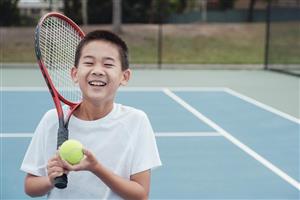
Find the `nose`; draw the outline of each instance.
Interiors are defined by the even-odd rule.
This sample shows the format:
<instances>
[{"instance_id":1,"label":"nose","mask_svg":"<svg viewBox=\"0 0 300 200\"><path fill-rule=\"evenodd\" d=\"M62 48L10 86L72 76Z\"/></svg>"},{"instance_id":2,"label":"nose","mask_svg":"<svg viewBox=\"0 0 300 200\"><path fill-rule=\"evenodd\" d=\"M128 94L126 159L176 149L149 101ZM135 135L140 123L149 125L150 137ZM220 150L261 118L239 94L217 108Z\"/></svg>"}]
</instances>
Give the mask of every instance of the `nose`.
<instances>
[{"instance_id":1,"label":"nose","mask_svg":"<svg viewBox=\"0 0 300 200\"><path fill-rule=\"evenodd\" d=\"M104 68L105 67L103 67L99 64L100 65L96 65L93 69L91 74L97 76L101 76L105 75Z\"/></svg>"}]
</instances>

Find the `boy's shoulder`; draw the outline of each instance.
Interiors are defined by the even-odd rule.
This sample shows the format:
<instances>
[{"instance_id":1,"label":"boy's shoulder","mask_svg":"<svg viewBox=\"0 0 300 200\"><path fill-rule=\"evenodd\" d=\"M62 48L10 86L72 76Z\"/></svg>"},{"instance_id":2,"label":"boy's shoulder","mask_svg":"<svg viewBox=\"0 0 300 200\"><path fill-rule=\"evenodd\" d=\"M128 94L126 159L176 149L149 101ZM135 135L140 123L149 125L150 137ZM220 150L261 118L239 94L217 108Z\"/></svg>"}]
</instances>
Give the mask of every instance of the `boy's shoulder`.
<instances>
[{"instance_id":1,"label":"boy's shoulder","mask_svg":"<svg viewBox=\"0 0 300 200\"><path fill-rule=\"evenodd\" d=\"M147 117L146 113L142 110L140 110L140 109L125 105L115 103L117 104L115 104L116 108L116 112L118 116L122 116L137 118L147 118Z\"/></svg>"},{"instance_id":2,"label":"boy's shoulder","mask_svg":"<svg viewBox=\"0 0 300 200\"><path fill-rule=\"evenodd\" d=\"M52 123L50 124L58 122L57 121L57 113L56 109L51 109L46 112L45 113L43 117L42 116L42 121L44 121L46 123Z\"/></svg>"},{"instance_id":3,"label":"boy's shoulder","mask_svg":"<svg viewBox=\"0 0 300 200\"><path fill-rule=\"evenodd\" d=\"M54 108L49 110L44 114L44 118L48 118L47 119L56 117L57 115L57 113L56 108L55 110Z\"/></svg>"},{"instance_id":4,"label":"boy's shoulder","mask_svg":"<svg viewBox=\"0 0 300 200\"><path fill-rule=\"evenodd\" d=\"M142 110L134 107L117 103L115 103L114 113L112 117L114 119L127 119L135 121L136 120L144 120L148 118L147 114ZM42 119L45 123L50 124L56 124L57 122L57 113L56 109L49 109L44 115ZM63 106L64 115L65 113L66 115L68 111L68 107Z\"/></svg>"}]
</instances>

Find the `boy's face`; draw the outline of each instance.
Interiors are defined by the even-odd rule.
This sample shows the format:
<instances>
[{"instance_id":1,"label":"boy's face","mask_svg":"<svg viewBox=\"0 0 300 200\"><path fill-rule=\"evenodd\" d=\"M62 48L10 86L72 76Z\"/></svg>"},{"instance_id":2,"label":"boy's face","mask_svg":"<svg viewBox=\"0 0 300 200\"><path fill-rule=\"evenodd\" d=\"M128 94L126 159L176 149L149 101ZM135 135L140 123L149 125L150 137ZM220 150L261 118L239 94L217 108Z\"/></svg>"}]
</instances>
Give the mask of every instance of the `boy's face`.
<instances>
[{"instance_id":1,"label":"boy's face","mask_svg":"<svg viewBox=\"0 0 300 200\"><path fill-rule=\"evenodd\" d=\"M73 79L75 83L78 83L83 95L83 100L87 100L92 102L95 104L109 103L113 102L115 95L117 90L120 85L126 85L130 77L131 73L129 69L122 71L121 61L117 46L113 44L106 41L98 40L96 41L92 41L87 44L83 47L77 68L73 67L71 74Z\"/></svg>"}]
</instances>

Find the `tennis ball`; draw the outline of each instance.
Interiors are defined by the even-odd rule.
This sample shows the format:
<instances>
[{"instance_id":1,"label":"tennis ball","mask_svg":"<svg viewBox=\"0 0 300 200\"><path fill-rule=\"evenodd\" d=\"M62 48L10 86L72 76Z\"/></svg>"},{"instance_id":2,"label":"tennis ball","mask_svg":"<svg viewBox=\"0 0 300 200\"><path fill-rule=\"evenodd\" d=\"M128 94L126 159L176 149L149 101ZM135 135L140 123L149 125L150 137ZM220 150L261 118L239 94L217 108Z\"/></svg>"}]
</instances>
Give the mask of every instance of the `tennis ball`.
<instances>
[{"instance_id":1,"label":"tennis ball","mask_svg":"<svg viewBox=\"0 0 300 200\"><path fill-rule=\"evenodd\" d=\"M76 140L71 139L66 141L60 146L59 151L59 153L61 158L66 161L72 165L77 164L82 160L83 156L83 146L80 142Z\"/></svg>"}]
</instances>

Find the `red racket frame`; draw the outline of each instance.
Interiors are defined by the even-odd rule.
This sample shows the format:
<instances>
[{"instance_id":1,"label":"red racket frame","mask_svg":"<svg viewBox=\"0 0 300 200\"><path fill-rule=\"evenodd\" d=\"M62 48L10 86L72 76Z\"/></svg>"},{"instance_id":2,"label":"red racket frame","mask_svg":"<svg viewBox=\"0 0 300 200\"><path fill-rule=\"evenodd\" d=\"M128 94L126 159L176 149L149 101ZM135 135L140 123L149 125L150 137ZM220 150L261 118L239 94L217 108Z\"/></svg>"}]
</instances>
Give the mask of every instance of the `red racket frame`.
<instances>
[{"instance_id":1,"label":"red racket frame","mask_svg":"<svg viewBox=\"0 0 300 200\"><path fill-rule=\"evenodd\" d=\"M50 17L55 17L59 18L67 23L77 31L82 38L86 35L84 33L77 24L67 17L57 12L50 12L42 17L39 22L36 28L35 35L35 51L37 59L38 64L52 97L57 111L59 126L57 138L57 148L66 140L68 139L68 124L70 117L72 114L80 104L80 102L72 102L64 98L57 90L52 82L51 78L49 74L45 63L43 59L43 55L41 54L39 42L39 36L40 30L45 20ZM55 179L55 186L61 189L67 187L67 177L64 173L64 175ZM70 107L70 112L69 110L68 114L65 120L64 115L61 102L62 102Z\"/></svg>"}]
</instances>

